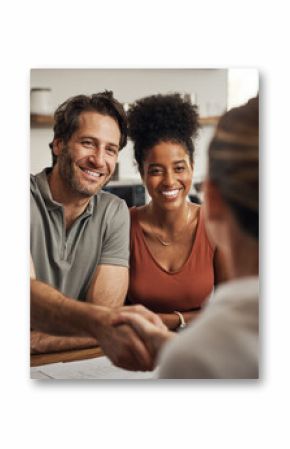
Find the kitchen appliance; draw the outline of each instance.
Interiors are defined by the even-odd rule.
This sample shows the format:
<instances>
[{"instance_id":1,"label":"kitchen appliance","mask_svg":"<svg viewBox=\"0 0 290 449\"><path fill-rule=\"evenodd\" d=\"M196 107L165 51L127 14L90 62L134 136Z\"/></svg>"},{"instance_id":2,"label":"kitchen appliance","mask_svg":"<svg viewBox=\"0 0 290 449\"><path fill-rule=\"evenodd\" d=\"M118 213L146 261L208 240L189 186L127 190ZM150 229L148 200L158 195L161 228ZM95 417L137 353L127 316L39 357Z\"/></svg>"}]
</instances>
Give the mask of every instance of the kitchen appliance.
<instances>
[{"instance_id":1,"label":"kitchen appliance","mask_svg":"<svg viewBox=\"0 0 290 449\"><path fill-rule=\"evenodd\" d=\"M116 184L112 183L103 188L103 190L107 191L125 200L128 206L129 207L136 206L140 206L145 204L145 187L141 184L122 184L119 182Z\"/></svg>"}]
</instances>

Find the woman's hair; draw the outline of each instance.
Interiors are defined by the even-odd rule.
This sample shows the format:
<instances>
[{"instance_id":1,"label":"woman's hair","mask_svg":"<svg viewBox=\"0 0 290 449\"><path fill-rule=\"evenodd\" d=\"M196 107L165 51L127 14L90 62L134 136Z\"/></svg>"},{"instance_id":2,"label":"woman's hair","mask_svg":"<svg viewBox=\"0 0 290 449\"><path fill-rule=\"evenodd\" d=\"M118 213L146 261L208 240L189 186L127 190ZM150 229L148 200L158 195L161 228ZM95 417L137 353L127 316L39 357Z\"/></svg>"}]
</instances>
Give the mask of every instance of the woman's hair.
<instances>
[{"instance_id":1,"label":"woman's hair","mask_svg":"<svg viewBox=\"0 0 290 449\"><path fill-rule=\"evenodd\" d=\"M81 113L91 111L112 117L117 123L121 132L120 145L120 150L127 144L127 121L126 114L121 103L118 102L113 96L113 91L105 91L90 96L80 95L72 97L67 100L58 107L54 114L54 139L61 139L66 144L73 134L79 127L79 117ZM53 165L56 163L57 157L52 153ZM53 141L49 145L52 151L53 148Z\"/></svg>"},{"instance_id":2,"label":"woman's hair","mask_svg":"<svg viewBox=\"0 0 290 449\"><path fill-rule=\"evenodd\" d=\"M191 104L190 100L182 98L181 94L176 93L172 94L164 95L159 94L143 98L135 102L130 108L128 112L128 134L134 144L134 151L139 170L142 174L143 170L143 164L149 150L158 143L166 141L175 142L183 145L189 155L191 162L193 162L194 146L192 138L196 136L198 128L198 118L197 107Z\"/></svg>"},{"instance_id":3,"label":"woman's hair","mask_svg":"<svg viewBox=\"0 0 290 449\"><path fill-rule=\"evenodd\" d=\"M209 147L209 179L216 184L223 198L230 207L242 229L257 239L259 234L259 99L256 97L249 100L248 103L240 107L234 108L223 115L219 122L214 136Z\"/></svg>"}]
</instances>

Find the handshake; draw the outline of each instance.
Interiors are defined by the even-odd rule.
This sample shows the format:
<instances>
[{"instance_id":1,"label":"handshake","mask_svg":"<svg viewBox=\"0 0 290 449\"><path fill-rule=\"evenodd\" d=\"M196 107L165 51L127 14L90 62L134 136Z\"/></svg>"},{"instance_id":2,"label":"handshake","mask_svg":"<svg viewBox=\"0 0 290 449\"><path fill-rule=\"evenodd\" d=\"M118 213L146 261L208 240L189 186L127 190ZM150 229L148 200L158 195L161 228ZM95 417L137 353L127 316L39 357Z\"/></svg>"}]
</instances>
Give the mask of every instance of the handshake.
<instances>
[{"instance_id":1,"label":"handshake","mask_svg":"<svg viewBox=\"0 0 290 449\"><path fill-rule=\"evenodd\" d=\"M126 306L105 312L104 321L102 325L98 327L97 335L95 335L105 353L115 365L121 368L134 371L148 371L153 370L156 364L158 353L164 343L175 337L175 333L169 331L162 321L160 317L140 304L133 306Z\"/></svg>"}]
</instances>

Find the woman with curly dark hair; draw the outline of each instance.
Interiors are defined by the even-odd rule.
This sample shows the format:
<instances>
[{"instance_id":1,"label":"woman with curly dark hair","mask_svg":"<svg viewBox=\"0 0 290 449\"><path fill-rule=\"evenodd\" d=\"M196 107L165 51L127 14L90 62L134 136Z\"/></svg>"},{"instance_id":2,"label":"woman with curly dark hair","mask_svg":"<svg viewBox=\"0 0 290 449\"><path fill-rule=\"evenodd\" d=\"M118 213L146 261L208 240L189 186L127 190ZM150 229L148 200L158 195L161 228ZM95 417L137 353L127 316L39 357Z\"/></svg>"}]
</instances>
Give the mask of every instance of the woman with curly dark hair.
<instances>
[{"instance_id":1,"label":"woman with curly dark hair","mask_svg":"<svg viewBox=\"0 0 290 449\"><path fill-rule=\"evenodd\" d=\"M219 272L216 249L208 238L204 223L203 208L188 201L188 195L191 189L194 165L194 140L198 130L198 118L197 107L177 93L166 95L155 95L138 100L128 111L128 134L134 144L135 157L143 181L151 198L151 202L141 207L131 209L131 247L130 280L128 299L130 303L140 303L159 314L169 329L177 329L184 326L198 314L205 300L211 292L217 280Z\"/></svg>"},{"instance_id":2,"label":"woman with curly dark hair","mask_svg":"<svg viewBox=\"0 0 290 449\"><path fill-rule=\"evenodd\" d=\"M139 314L126 311L122 312L114 324L130 324L150 350L153 359L159 366L159 378L224 379L254 379L259 377L259 100L256 96L243 105L232 109L224 114L221 118L209 147L208 158L208 172L204 185L204 204L207 227L212 239L223 249L229 276L227 281L218 286L211 301L196 321L178 336L173 332L156 327Z\"/></svg>"}]
</instances>

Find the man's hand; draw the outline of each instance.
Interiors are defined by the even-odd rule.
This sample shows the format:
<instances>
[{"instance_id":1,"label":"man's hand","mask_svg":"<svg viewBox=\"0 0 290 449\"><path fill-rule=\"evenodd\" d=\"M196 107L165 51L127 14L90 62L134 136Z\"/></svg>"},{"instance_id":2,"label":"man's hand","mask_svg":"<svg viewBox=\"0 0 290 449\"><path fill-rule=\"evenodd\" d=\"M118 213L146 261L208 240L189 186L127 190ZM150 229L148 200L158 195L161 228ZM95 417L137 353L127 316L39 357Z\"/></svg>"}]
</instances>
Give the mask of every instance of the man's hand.
<instances>
[{"instance_id":1,"label":"man's hand","mask_svg":"<svg viewBox=\"0 0 290 449\"><path fill-rule=\"evenodd\" d=\"M111 360L115 365L121 368L134 371L149 371L153 369L154 365L151 355L144 344L140 339L133 329L126 325L119 325L116 327L110 327L104 328L102 333L99 337L99 342L104 352Z\"/></svg>"},{"instance_id":2,"label":"man's hand","mask_svg":"<svg viewBox=\"0 0 290 449\"><path fill-rule=\"evenodd\" d=\"M129 370L137 371L138 370L147 371L153 369L153 361L148 350L142 341L133 329L126 325L122 324L113 326L112 324L114 320L119 314L121 309L113 309L103 308L101 312L98 306L97 315L97 323L93 330L91 327L91 333L95 332L95 335L104 352L116 366Z\"/></svg>"},{"instance_id":3,"label":"man's hand","mask_svg":"<svg viewBox=\"0 0 290 449\"><path fill-rule=\"evenodd\" d=\"M117 317L113 320L112 324L115 325L126 324L131 326L138 335L139 337L144 343L149 352L154 363L155 363L157 355L163 344L175 336L173 332L168 331L167 327L163 324L161 319L158 316L158 318L162 324L161 326L159 322L156 324L157 319L152 320L152 316L149 315L149 320L145 313L132 312L130 307L125 310L121 310Z\"/></svg>"},{"instance_id":4,"label":"man's hand","mask_svg":"<svg viewBox=\"0 0 290 449\"><path fill-rule=\"evenodd\" d=\"M112 361L115 365L125 369L146 371L154 369L154 360L147 347L135 330L127 325L117 322L120 316L128 311L132 314L143 316L146 321L152 323L156 328L164 331L166 328L161 320L158 316L141 305L124 307L116 309L103 309L103 316L100 323L100 310L98 310L98 316L99 326L96 327L96 336L104 352Z\"/></svg>"}]
</instances>

